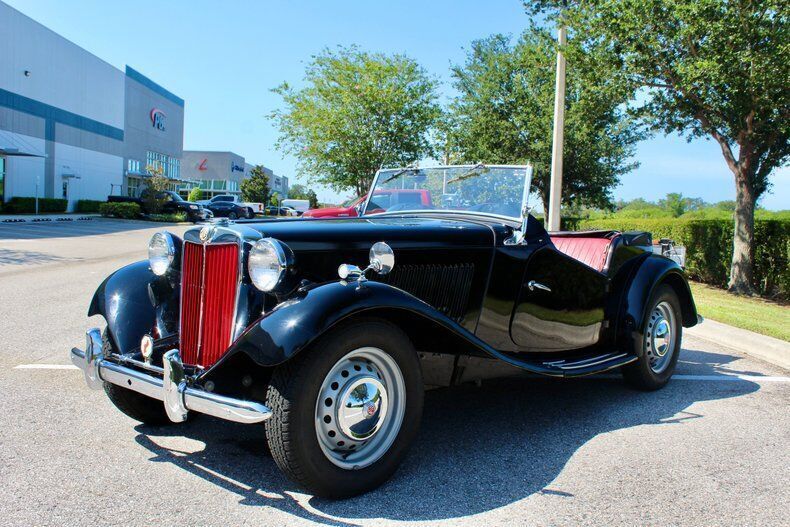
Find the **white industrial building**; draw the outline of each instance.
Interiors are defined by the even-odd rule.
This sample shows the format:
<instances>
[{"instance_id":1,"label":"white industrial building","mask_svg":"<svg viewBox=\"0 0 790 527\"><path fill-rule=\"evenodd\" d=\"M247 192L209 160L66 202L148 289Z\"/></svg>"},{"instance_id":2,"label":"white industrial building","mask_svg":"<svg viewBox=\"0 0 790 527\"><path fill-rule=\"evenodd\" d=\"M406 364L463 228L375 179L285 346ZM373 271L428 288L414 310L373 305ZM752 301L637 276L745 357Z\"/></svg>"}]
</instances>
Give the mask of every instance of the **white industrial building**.
<instances>
[{"instance_id":1,"label":"white industrial building","mask_svg":"<svg viewBox=\"0 0 790 527\"><path fill-rule=\"evenodd\" d=\"M180 162L183 151L183 129L184 101L130 67L121 71L0 1L0 144L0 200L4 202L13 196L67 198L71 210L78 199L105 200L109 194L132 194L147 175L144 168L149 165L160 166L176 185L180 179Z\"/></svg>"}]
</instances>

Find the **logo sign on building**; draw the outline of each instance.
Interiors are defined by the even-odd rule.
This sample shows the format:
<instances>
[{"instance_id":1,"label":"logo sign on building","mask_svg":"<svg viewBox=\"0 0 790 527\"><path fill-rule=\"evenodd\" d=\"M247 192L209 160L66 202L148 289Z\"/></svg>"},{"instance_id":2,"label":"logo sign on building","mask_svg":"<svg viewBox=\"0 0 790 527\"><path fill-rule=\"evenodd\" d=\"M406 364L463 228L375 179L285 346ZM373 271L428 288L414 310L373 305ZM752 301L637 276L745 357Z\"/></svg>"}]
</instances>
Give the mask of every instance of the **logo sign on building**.
<instances>
[{"instance_id":1,"label":"logo sign on building","mask_svg":"<svg viewBox=\"0 0 790 527\"><path fill-rule=\"evenodd\" d=\"M150 112L150 119L154 128L160 131L165 131L165 127L166 115L162 110L157 108L153 108Z\"/></svg>"},{"instance_id":2,"label":"logo sign on building","mask_svg":"<svg viewBox=\"0 0 790 527\"><path fill-rule=\"evenodd\" d=\"M244 170L243 166L241 166L232 161L231 164L231 172L244 172Z\"/></svg>"},{"instance_id":3,"label":"logo sign on building","mask_svg":"<svg viewBox=\"0 0 790 527\"><path fill-rule=\"evenodd\" d=\"M203 159L198 166L198 170L201 171L206 171L207 169L207 159Z\"/></svg>"}]
</instances>

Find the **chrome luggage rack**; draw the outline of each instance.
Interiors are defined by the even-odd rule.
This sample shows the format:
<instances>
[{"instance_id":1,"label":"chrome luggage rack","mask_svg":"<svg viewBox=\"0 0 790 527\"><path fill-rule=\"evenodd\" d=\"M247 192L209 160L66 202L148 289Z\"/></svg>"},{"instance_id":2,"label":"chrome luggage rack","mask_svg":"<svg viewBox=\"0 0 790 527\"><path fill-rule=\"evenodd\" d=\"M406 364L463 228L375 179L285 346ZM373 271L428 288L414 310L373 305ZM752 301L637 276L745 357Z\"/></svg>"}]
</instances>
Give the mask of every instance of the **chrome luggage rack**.
<instances>
[{"instance_id":1,"label":"chrome luggage rack","mask_svg":"<svg viewBox=\"0 0 790 527\"><path fill-rule=\"evenodd\" d=\"M86 331L86 349L72 348L70 355L73 363L83 371L88 386L94 389L102 389L105 381L163 402L168 417L174 422L183 422L187 417L189 410L240 423L257 423L268 419L272 414L271 410L261 403L228 397L190 386L178 349L171 349L163 354L163 368L125 357L105 357L103 353L101 333L97 327ZM147 370L147 373L120 363L123 363Z\"/></svg>"}]
</instances>

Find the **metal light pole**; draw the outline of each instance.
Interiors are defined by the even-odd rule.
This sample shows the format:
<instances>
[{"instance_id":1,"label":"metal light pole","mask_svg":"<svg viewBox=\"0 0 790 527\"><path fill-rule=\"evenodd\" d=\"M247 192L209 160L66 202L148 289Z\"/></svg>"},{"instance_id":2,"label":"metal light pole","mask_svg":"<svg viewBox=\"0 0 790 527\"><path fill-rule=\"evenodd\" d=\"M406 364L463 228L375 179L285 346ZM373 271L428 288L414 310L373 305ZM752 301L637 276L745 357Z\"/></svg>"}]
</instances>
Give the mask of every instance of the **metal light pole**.
<instances>
[{"instance_id":1,"label":"metal light pole","mask_svg":"<svg viewBox=\"0 0 790 527\"><path fill-rule=\"evenodd\" d=\"M547 230L552 231L560 231L560 209L562 193L564 126L565 94L566 83L565 78L565 58L560 48L557 54L557 63L555 93L554 120L551 174L549 196L549 204ZM558 42L561 48L566 44L567 30L565 26L560 26L558 32Z\"/></svg>"}]
</instances>

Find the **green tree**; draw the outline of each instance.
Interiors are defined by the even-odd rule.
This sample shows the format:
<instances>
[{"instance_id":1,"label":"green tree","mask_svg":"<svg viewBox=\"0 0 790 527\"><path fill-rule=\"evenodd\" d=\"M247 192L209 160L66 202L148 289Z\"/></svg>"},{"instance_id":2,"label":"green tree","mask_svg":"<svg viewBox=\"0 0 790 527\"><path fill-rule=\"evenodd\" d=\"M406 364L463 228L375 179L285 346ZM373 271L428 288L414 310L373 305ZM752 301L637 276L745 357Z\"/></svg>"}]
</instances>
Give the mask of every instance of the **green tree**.
<instances>
[{"instance_id":1,"label":"green tree","mask_svg":"<svg viewBox=\"0 0 790 527\"><path fill-rule=\"evenodd\" d=\"M189 192L187 200L191 202L195 202L203 199L203 192L201 188L199 187L194 187Z\"/></svg>"},{"instance_id":2,"label":"green tree","mask_svg":"<svg viewBox=\"0 0 790 527\"><path fill-rule=\"evenodd\" d=\"M279 206L280 198L279 194L276 191L272 193L270 197L270 201L271 205L275 206Z\"/></svg>"},{"instance_id":3,"label":"green tree","mask_svg":"<svg viewBox=\"0 0 790 527\"><path fill-rule=\"evenodd\" d=\"M668 211L674 217L678 217L682 215L686 212L687 202L681 193L668 193L665 199L659 201L659 206Z\"/></svg>"},{"instance_id":4,"label":"green tree","mask_svg":"<svg viewBox=\"0 0 790 527\"><path fill-rule=\"evenodd\" d=\"M528 11L558 17L587 42L606 42L622 61L623 67L635 84L645 89L644 118L655 131L684 134L688 139L703 137L716 141L735 181L734 248L728 287L734 292L752 294L753 288L754 216L757 200L770 188L770 176L778 168L786 164L790 155L790 40L787 0L755 0L750 2L730 0L594 0L564 4L555 0L526 1Z\"/></svg>"},{"instance_id":5,"label":"green tree","mask_svg":"<svg viewBox=\"0 0 790 527\"><path fill-rule=\"evenodd\" d=\"M240 187L243 200L247 202L263 203L267 203L269 196L269 179L264 170L263 165L256 165L249 172L250 176L242 181Z\"/></svg>"},{"instance_id":6,"label":"green tree","mask_svg":"<svg viewBox=\"0 0 790 527\"><path fill-rule=\"evenodd\" d=\"M436 99L436 82L414 61L402 55L385 55L364 52L355 47L341 48L335 51L326 50L313 59L306 69L303 88L297 90L285 83L273 90L284 98L284 108L271 114L279 129L278 148L295 156L298 161L298 171L307 181L327 185L338 191L353 189L358 196L366 193L376 171L383 165L406 165L431 154L429 132L440 112Z\"/></svg>"},{"instance_id":7,"label":"green tree","mask_svg":"<svg viewBox=\"0 0 790 527\"><path fill-rule=\"evenodd\" d=\"M467 162L502 163L532 163L534 167L532 190L540 193L544 210L548 210L552 139L556 45L548 31L530 27L513 46L509 38L499 35L473 42L465 63L453 68L455 86L460 94L450 107L453 120L443 137L450 137L448 152L460 151L460 156ZM624 104L631 96L630 84L619 73L611 52L602 46L589 46L584 50L568 47L567 53L574 66L568 69L567 82L563 185L563 201L566 206L612 207L611 192L621 176L637 165L629 160L641 135Z\"/></svg>"},{"instance_id":8,"label":"green tree","mask_svg":"<svg viewBox=\"0 0 790 527\"><path fill-rule=\"evenodd\" d=\"M158 214L163 207L167 197L164 193L170 186L171 180L163 175L163 168L159 163L152 165L147 165L145 168L150 177L146 179L145 183L146 187L141 194L145 210L149 214Z\"/></svg>"},{"instance_id":9,"label":"green tree","mask_svg":"<svg viewBox=\"0 0 790 527\"><path fill-rule=\"evenodd\" d=\"M299 184L295 184L290 187L288 193L289 198L294 199L299 199L308 200L310 204L310 208L318 208L318 200L317 195L314 190L307 188L303 185Z\"/></svg>"}]
</instances>

